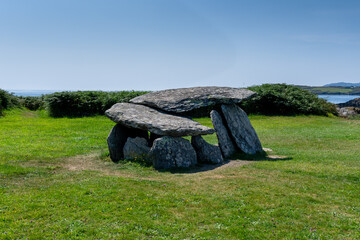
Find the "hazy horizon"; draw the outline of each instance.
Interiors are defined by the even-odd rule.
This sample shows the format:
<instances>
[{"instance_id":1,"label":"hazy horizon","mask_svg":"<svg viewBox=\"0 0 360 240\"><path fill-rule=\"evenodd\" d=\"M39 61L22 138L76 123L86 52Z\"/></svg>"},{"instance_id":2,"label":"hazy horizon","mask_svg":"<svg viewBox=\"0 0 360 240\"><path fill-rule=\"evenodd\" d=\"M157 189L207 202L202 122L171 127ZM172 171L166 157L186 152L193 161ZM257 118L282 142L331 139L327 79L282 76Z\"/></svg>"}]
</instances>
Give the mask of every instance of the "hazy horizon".
<instances>
[{"instance_id":1,"label":"hazy horizon","mask_svg":"<svg viewBox=\"0 0 360 240\"><path fill-rule=\"evenodd\" d=\"M68 91L134 91L149 91L151 90L137 89L112 89L108 90L100 89L3 89L10 92L13 91L18 92L16 91L40 92L45 92L49 91L49 92ZM165 88L163 89L154 89L150 91L166 90L165 89ZM252 85L250 86L238 87L240 88L244 88L254 86L256 85ZM323 87L321 86L312 86L308 85L306 86L315 87ZM199 87L201 86L197 86L193 86L190 87ZM217 86L220 87L228 87L226 86ZM260 84L264 84L266 83L262 83ZM296 84L292 84L290 85L294 85Z\"/></svg>"},{"instance_id":2,"label":"hazy horizon","mask_svg":"<svg viewBox=\"0 0 360 240\"><path fill-rule=\"evenodd\" d=\"M138 90L132 89L112 89L108 90L100 89L3 89L9 92L15 93L16 96L18 92L19 93L26 92L31 93L31 92L35 93L38 92L43 94L47 92L52 92L71 91L134 91L146 91L148 90L140 89L136 89ZM244 88L254 86L256 85L250 85L252 86L238 87L240 88ZM163 89L154 89L150 91L165 90ZM323 87L323 85L321 86L312 86L308 85L306 86L315 87ZM348 82L336 82L339 83L350 83ZM360 81L359 83L353 82L353 84L360 84ZM194 87L200 87L198 86L191 86ZM266 83L262 83L260 84L264 84ZM328 84L332 84L334 83L330 83Z\"/></svg>"},{"instance_id":3,"label":"hazy horizon","mask_svg":"<svg viewBox=\"0 0 360 240\"><path fill-rule=\"evenodd\" d=\"M217 86L244 87L266 83L284 83L298 85L320 86L336 82L360 82L360 30L356 24L360 19L360 2L355 0L335 1L326 1L298 0L292 1L278 0L274 1L258 0L254 1L232 0L219 1L213 0L175 0L171 1L159 0L110 0L48 1L44 0L32 1L19 0L2 2L0 10L0 30L2 34L0 41L0 88L18 90L102 90L106 91L119 90L158 90L183 87L204 86Z\"/></svg>"}]
</instances>

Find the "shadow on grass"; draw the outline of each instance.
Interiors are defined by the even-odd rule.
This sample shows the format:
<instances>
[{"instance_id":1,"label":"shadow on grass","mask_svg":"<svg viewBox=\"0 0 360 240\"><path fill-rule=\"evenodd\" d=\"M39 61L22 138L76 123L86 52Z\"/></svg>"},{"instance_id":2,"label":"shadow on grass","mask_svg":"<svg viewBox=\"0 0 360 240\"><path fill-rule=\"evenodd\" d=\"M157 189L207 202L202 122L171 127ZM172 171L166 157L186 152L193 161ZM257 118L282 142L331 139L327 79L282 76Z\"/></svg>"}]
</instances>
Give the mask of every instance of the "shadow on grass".
<instances>
[{"instance_id":1,"label":"shadow on grass","mask_svg":"<svg viewBox=\"0 0 360 240\"><path fill-rule=\"evenodd\" d=\"M123 159L117 162L113 162L116 164L120 166L120 165L124 165L128 164L133 165L138 165L140 167L145 167L147 168L152 166L152 162L146 159L142 158L137 158L133 159Z\"/></svg>"},{"instance_id":2,"label":"shadow on grass","mask_svg":"<svg viewBox=\"0 0 360 240\"><path fill-rule=\"evenodd\" d=\"M238 160L257 161L285 161L294 159L291 157L276 155L271 155L264 151L260 152L255 153L257 154L251 155L243 153L236 153L231 156L230 159Z\"/></svg>"},{"instance_id":3,"label":"shadow on grass","mask_svg":"<svg viewBox=\"0 0 360 240\"><path fill-rule=\"evenodd\" d=\"M212 164L200 163L193 167L189 168L164 169L158 169L159 172L181 173L187 174L203 172L210 171L218 168L225 167L237 167L249 164L253 162L260 161L286 161L294 159L291 157L275 155L270 155L264 151L253 155L250 155L242 153L236 153L227 159L222 163L216 164ZM135 164L141 167L145 167L147 168L152 166L152 162L144 157L141 157L133 159L124 159L115 163L121 165L131 164ZM109 157L109 152L104 152L100 157L102 158Z\"/></svg>"},{"instance_id":4,"label":"shadow on grass","mask_svg":"<svg viewBox=\"0 0 360 240\"><path fill-rule=\"evenodd\" d=\"M176 174L176 173L180 173L189 174L210 171L218 168L231 167L237 167L249 164L253 162L260 161L286 161L294 159L292 157L273 155L269 155L265 152L261 152L254 155L250 155L242 153L237 153L233 155L228 159L226 159L223 163L215 164L199 164L194 167L190 168L165 169L157 170L160 172L168 172Z\"/></svg>"}]
</instances>

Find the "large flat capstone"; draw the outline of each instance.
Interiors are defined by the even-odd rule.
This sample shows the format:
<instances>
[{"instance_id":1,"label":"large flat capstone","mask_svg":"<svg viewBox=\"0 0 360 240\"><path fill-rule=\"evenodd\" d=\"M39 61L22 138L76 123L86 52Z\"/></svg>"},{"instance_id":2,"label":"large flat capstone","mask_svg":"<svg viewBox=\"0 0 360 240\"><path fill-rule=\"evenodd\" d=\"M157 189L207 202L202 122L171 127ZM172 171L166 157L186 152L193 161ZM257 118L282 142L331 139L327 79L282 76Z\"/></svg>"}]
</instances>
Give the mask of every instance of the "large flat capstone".
<instances>
[{"instance_id":1,"label":"large flat capstone","mask_svg":"<svg viewBox=\"0 0 360 240\"><path fill-rule=\"evenodd\" d=\"M153 92L143 95L137 97L130 100L131 103L142 104L169 112L178 112L176 113L186 112L190 111L194 109L205 107L217 104L234 104L239 103L243 100L253 96L255 92L245 89L225 87L194 87L192 88L184 88L172 89L160 91Z\"/></svg>"},{"instance_id":2,"label":"large flat capstone","mask_svg":"<svg viewBox=\"0 0 360 240\"><path fill-rule=\"evenodd\" d=\"M215 130L202 125L199 123L187 118L164 113L160 111L143 105L128 103L117 103L105 112L106 116L110 118L113 122L119 123L125 126L138 129L147 130L153 133L164 136L172 136L176 137L187 136L193 136L211 134L215 132Z\"/></svg>"}]
</instances>

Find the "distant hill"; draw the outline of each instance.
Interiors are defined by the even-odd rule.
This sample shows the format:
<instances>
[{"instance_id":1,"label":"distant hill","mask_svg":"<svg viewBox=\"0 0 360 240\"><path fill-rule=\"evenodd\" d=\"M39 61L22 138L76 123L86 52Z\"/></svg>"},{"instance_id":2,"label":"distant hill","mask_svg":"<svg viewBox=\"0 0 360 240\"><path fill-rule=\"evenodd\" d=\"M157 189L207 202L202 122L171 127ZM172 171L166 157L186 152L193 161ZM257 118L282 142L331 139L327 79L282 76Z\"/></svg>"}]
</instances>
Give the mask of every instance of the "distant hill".
<instances>
[{"instance_id":1,"label":"distant hill","mask_svg":"<svg viewBox=\"0 0 360 240\"><path fill-rule=\"evenodd\" d=\"M349 83L343 82L339 82L337 83L333 83L324 85L324 87L360 87L360 83Z\"/></svg>"},{"instance_id":2,"label":"distant hill","mask_svg":"<svg viewBox=\"0 0 360 240\"><path fill-rule=\"evenodd\" d=\"M330 95L360 95L360 86L349 87L339 86L329 86L325 87L324 85L323 87L317 86L319 87L313 86L301 86L301 85L297 87L299 87L310 91L315 94L319 95L323 94Z\"/></svg>"}]
</instances>

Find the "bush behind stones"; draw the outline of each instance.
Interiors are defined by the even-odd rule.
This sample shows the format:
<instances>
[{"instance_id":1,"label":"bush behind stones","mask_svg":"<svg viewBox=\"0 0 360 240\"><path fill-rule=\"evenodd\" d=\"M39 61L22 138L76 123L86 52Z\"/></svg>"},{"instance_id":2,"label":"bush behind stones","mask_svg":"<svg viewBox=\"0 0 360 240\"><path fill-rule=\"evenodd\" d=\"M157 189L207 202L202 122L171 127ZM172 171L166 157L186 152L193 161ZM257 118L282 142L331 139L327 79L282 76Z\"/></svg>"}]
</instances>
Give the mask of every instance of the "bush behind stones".
<instances>
[{"instance_id":1,"label":"bush behind stones","mask_svg":"<svg viewBox=\"0 0 360 240\"><path fill-rule=\"evenodd\" d=\"M20 104L18 98L11 93L8 92L4 90L0 89L0 115L1 115L3 110L12 108L20 106Z\"/></svg>"},{"instance_id":2,"label":"bush behind stones","mask_svg":"<svg viewBox=\"0 0 360 240\"><path fill-rule=\"evenodd\" d=\"M103 115L106 110L116 103L123 102L127 102L131 99L137 96L148 93L144 91L121 91L115 92L93 91L79 91L73 92L65 91L63 92L58 92L51 94L45 96L45 101L46 107L49 112L50 116L55 117L77 117L97 115Z\"/></svg>"},{"instance_id":3,"label":"bush behind stones","mask_svg":"<svg viewBox=\"0 0 360 240\"><path fill-rule=\"evenodd\" d=\"M337 115L336 107L334 104L330 103L323 99L319 98L314 94L309 91L291 85L281 84L264 84L259 86L249 87L250 90L255 91L257 95L241 103L241 107L249 114L250 113L270 115L307 115L311 114L316 115L325 115L332 114Z\"/></svg>"},{"instance_id":4,"label":"bush behind stones","mask_svg":"<svg viewBox=\"0 0 360 240\"><path fill-rule=\"evenodd\" d=\"M19 99L20 104L21 106L26 108L32 111L40 110L45 108L44 94L43 96L28 96L24 97L20 96Z\"/></svg>"}]
</instances>

